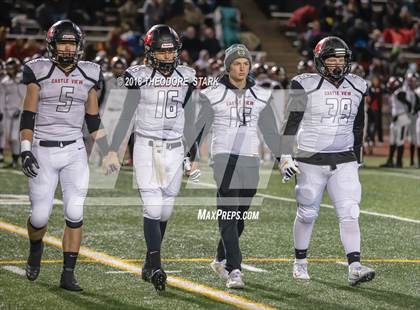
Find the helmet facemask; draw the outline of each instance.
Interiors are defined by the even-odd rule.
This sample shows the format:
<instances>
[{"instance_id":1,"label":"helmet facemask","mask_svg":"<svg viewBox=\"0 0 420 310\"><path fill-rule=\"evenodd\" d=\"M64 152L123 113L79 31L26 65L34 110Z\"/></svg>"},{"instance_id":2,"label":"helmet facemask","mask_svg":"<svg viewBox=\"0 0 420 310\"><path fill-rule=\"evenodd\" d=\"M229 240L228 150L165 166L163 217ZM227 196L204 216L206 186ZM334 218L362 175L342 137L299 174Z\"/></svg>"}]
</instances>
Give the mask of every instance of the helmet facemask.
<instances>
[{"instance_id":1,"label":"helmet facemask","mask_svg":"<svg viewBox=\"0 0 420 310\"><path fill-rule=\"evenodd\" d=\"M336 84L340 83L344 79L345 75L349 73L351 68L351 52L348 48L346 44L341 39L334 37L328 37L318 43L314 51L314 58L315 66L318 72L323 76L332 82ZM342 66L336 64L328 66L326 63L326 60L331 57L344 58L344 63ZM335 67L332 70L331 67ZM333 41L333 43L329 42Z\"/></svg>"},{"instance_id":2,"label":"helmet facemask","mask_svg":"<svg viewBox=\"0 0 420 310\"><path fill-rule=\"evenodd\" d=\"M178 65L179 63L179 50L177 49L162 49L151 52L153 51L146 52L146 56L148 61L151 66L157 70L164 74L172 74L172 73ZM169 60L163 59L159 59L159 53L166 53L164 52L169 53L167 52L173 53L174 56Z\"/></svg>"}]
</instances>

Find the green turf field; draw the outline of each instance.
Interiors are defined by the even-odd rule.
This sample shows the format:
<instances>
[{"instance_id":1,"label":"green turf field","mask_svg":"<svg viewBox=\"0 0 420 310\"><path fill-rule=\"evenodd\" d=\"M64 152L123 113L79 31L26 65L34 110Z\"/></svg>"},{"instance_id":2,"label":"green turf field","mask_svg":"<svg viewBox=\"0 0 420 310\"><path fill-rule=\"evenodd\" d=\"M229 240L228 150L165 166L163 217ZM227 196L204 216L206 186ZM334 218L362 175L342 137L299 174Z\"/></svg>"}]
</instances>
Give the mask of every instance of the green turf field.
<instances>
[{"instance_id":1,"label":"green turf field","mask_svg":"<svg viewBox=\"0 0 420 310\"><path fill-rule=\"evenodd\" d=\"M15 171L0 169L0 309L22 309L33 308L62 309L66 308L137 309L223 309L235 307L294 309L420 309L420 169L376 169L384 158L366 158L366 167L360 170L363 193L361 208L362 261L378 270L374 281L354 288L348 286L344 254L340 241L336 217L327 196L315 227L309 256L314 260L309 267L312 280L308 283L300 283L292 280L291 271L293 254L292 227L296 208L293 200L293 184L282 184L278 173L274 171L267 188L259 190L258 200L264 199L251 208L259 213L259 220L248 220L241 242L244 260L254 271L244 270L246 289L230 292L209 268L218 238L217 221L197 221L198 209L214 210L214 193L212 186L211 173L203 164L204 175L199 186L183 185L181 195L168 227L163 247L164 267L170 274L169 286L165 293L158 295L150 284L142 282L138 275L140 260L144 257L145 246L142 234L142 209L137 203L137 192L132 185L132 172L128 167L121 173L115 190L90 190L84 217L84 255L80 255L76 275L85 292L78 294L58 289L62 255L59 240L63 231L62 207L59 203L55 206L50 220L48 245L44 253L41 273L36 282L29 282L21 273L25 265L28 244L24 230L29 208L26 177ZM59 189L55 198L62 199ZM270 171L264 170L262 174L267 175Z\"/></svg>"}]
</instances>

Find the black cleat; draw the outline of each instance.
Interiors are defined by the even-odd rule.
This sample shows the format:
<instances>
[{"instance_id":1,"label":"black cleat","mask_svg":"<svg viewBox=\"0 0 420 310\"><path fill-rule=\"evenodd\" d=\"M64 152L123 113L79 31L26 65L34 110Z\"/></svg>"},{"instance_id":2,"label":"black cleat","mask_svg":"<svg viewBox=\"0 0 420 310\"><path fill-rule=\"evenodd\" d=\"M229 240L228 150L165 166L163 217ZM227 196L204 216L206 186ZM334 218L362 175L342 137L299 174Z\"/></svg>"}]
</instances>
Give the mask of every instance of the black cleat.
<instances>
[{"instance_id":1,"label":"black cleat","mask_svg":"<svg viewBox=\"0 0 420 310\"><path fill-rule=\"evenodd\" d=\"M145 266L147 265L143 264L141 274L142 279L146 282L150 282L151 281L152 269Z\"/></svg>"},{"instance_id":2,"label":"black cleat","mask_svg":"<svg viewBox=\"0 0 420 310\"><path fill-rule=\"evenodd\" d=\"M381 168L394 168L394 164L391 162L387 162L384 164L380 165Z\"/></svg>"},{"instance_id":3,"label":"black cleat","mask_svg":"<svg viewBox=\"0 0 420 310\"><path fill-rule=\"evenodd\" d=\"M44 245L42 241L41 240L41 244L39 248L35 250L33 246L30 246L30 251L25 270L27 279L31 281L35 281L37 278L40 272L41 257L42 257Z\"/></svg>"},{"instance_id":4,"label":"black cleat","mask_svg":"<svg viewBox=\"0 0 420 310\"><path fill-rule=\"evenodd\" d=\"M74 276L74 272L72 271L63 271L61 275L60 286L60 288L66 289L66 290L78 292L83 291L83 290L79 285L77 281Z\"/></svg>"},{"instance_id":5,"label":"black cleat","mask_svg":"<svg viewBox=\"0 0 420 310\"><path fill-rule=\"evenodd\" d=\"M151 283L153 284L157 292L158 291L165 291L166 280L167 278L166 274L162 269L158 269L154 271L153 272L150 278Z\"/></svg>"}]
</instances>

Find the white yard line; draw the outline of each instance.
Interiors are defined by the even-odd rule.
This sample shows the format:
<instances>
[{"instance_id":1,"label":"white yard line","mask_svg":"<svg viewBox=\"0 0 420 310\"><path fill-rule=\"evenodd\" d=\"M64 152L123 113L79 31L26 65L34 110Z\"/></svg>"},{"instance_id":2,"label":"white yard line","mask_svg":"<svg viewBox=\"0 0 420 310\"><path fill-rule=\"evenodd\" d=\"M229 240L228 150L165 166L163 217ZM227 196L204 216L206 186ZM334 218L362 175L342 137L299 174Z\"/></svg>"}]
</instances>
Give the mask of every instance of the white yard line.
<instances>
[{"instance_id":1,"label":"white yard line","mask_svg":"<svg viewBox=\"0 0 420 310\"><path fill-rule=\"evenodd\" d=\"M7 265L2 267L3 269L16 274L21 276L25 276L26 274L25 270L21 268L16 266Z\"/></svg>"},{"instance_id":2,"label":"white yard line","mask_svg":"<svg viewBox=\"0 0 420 310\"><path fill-rule=\"evenodd\" d=\"M195 294L204 296L213 300L234 306L241 309L258 310L275 310L272 306L256 302L244 297L205 285L201 283L193 281L177 276L171 276L173 275L167 277L167 285ZM84 246L81 246L79 253L80 255L91 259L104 265L139 275L141 272L141 267L124 261L120 258L109 255L106 253L94 250ZM20 227L0 220L0 229L26 237L27 237L27 232L26 228ZM47 234L43 239L44 243L62 249L62 241L58 238Z\"/></svg>"},{"instance_id":3,"label":"white yard line","mask_svg":"<svg viewBox=\"0 0 420 310\"><path fill-rule=\"evenodd\" d=\"M31 204L28 195L14 194L0 194L0 205L29 205ZM53 202L54 205L62 205L63 203L62 201L58 199L54 199Z\"/></svg>"},{"instance_id":4,"label":"white yard line","mask_svg":"<svg viewBox=\"0 0 420 310\"><path fill-rule=\"evenodd\" d=\"M391 214L387 214L371 211L364 210L360 210L360 213L375 216L386 218L389 218L401 221L413 223L420 224L420 220L419 220L408 218L397 216ZM296 203L296 199L284 197L272 195L260 193L258 193L255 195L262 197L270 199L288 202ZM214 188L216 187L212 184L200 181L198 184L199 185L210 188ZM332 209L335 208L331 205L327 204L321 204L321 207ZM186 182L188 181L184 181L182 182Z\"/></svg>"},{"instance_id":5,"label":"white yard line","mask_svg":"<svg viewBox=\"0 0 420 310\"><path fill-rule=\"evenodd\" d=\"M252 272L265 273L269 271L261 268L260 268L250 265L242 263L241 265L242 269L244 269Z\"/></svg>"}]
</instances>

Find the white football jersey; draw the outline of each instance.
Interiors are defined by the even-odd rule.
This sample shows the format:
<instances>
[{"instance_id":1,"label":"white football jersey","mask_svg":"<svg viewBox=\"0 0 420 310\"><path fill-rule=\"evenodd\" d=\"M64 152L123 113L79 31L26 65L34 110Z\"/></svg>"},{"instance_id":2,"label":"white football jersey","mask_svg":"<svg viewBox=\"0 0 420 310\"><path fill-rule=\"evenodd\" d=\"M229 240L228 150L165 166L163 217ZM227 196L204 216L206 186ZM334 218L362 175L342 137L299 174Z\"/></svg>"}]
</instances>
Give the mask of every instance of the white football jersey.
<instances>
[{"instance_id":1,"label":"white football jersey","mask_svg":"<svg viewBox=\"0 0 420 310\"><path fill-rule=\"evenodd\" d=\"M1 80L0 97L0 105L2 109L8 116L12 117L17 111L21 111L23 107L23 102L25 95L26 90L26 86L22 82L22 73L20 71L14 79L7 75Z\"/></svg>"},{"instance_id":2,"label":"white football jersey","mask_svg":"<svg viewBox=\"0 0 420 310\"><path fill-rule=\"evenodd\" d=\"M166 77L156 70L149 66L143 65L137 65L127 69L125 76L125 84L129 89L132 83L139 84L140 97L137 105L134 129L136 133L142 136L160 139L164 139L173 140L181 138L183 134L185 118L183 106L191 83L193 83L195 78L195 70L186 66L180 65L175 69L171 76Z\"/></svg>"},{"instance_id":3,"label":"white football jersey","mask_svg":"<svg viewBox=\"0 0 420 310\"><path fill-rule=\"evenodd\" d=\"M301 74L292 79L292 84L301 86L301 94L295 88L294 95L305 97L305 102L304 113L296 136L297 149L307 152L314 153L332 153L349 151L353 150L355 140L353 130L355 118L358 113L364 113L364 111L359 111L359 107L367 90L367 84L365 80L354 74L348 74L338 88L327 80L318 74ZM289 104L294 104L292 99Z\"/></svg>"},{"instance_id":4,"label":"white football jersey","mask_svg":"<svg viewBox=\"0 0 420 310\"><path fill-rule=\"evenodd\" d=\"M87 100L89 91L93 88L98 89L101 81L103 78L99 65L86 61L79 61L73 71L66 73L47 58L41 58L30 61L24 65L23 80L24 84L36 83L40 88L39 97L38 110L35 122L35 138L43 140L61 141L76 140L82 137L82 127L84 123L85 113L85 104Z\"/></svg>"},{"instance_id":5,"label":"white football jersey","mask_svg":"<svg viewBox=\"0 0 420 310\"><path fill-rule=\"evenodd\" d=\"M268 113L268 118L265 124L269 130L261 129L264 135L268 131L270 131L270 137L263 135L270 148L274 153L278 153L277 151L280 140L278 130L273 111L270 107L272 91L259 86L253 85L242 90L227 87L222 81L215 86L206 88L202 92L213 115L211 131L211 155L222 154L234 154L244 156L258 157L260 141L258 134L258 130L261 126L260 119L260 114L265 108L269 108Z\"/></svg>"}]
</instances>

